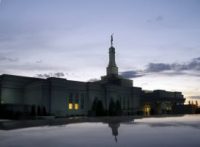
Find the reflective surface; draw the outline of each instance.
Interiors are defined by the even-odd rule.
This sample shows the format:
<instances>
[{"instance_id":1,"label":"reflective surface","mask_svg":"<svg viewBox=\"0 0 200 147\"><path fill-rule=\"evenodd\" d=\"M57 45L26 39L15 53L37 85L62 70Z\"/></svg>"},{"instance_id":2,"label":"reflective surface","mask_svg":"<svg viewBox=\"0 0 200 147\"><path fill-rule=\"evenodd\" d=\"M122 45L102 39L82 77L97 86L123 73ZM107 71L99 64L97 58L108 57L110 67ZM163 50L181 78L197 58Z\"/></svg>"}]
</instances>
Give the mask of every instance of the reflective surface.
<instances>
[{"instance_id":1,"label":"reflective surface","mask_svg":"<svg viewBox=\"0 0 200 147\"><path fill-rule=\"evenodd\" d=\"M196 147L200 147L200 115L185 115L187 116L170 117L152 118L132 119L125 122L119 119L115 120L111 119L106 122L94 122L86 123L88 122L80 123L70 124L58 126L54 126L36 127L21 129L6 131L0 130L0 147L34 147L38 146L59 147L69 147L82 146L89 147L87 146L103 147L107 146L108 147L114 146L125 147L161 147L159 146L166 147L172 146L175 147L190 147L188 146Z\"/></svg>"}]
</instances>

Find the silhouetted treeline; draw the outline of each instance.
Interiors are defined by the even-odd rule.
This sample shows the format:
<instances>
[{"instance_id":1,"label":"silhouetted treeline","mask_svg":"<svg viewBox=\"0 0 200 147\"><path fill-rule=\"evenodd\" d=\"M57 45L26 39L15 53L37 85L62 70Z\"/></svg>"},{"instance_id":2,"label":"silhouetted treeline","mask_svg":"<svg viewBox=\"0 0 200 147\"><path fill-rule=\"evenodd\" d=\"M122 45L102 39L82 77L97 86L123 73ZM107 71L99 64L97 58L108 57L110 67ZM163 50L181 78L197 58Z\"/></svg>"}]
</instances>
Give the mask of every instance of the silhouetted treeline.
<instances>
[{"instance_id":1,"label":"silhouetted treeline","mask_svg":"<svg viewBox=\"0 0 200 147\"><path fill-rule=\"evenodd\" d=\"M45 106L32 105L33 106L27 105L21 105L5 104L1 104L0 107L0 118L11 119L33 119L37 116L44 116L48 115L46 110Z\"/></svg>"}]
</instances>

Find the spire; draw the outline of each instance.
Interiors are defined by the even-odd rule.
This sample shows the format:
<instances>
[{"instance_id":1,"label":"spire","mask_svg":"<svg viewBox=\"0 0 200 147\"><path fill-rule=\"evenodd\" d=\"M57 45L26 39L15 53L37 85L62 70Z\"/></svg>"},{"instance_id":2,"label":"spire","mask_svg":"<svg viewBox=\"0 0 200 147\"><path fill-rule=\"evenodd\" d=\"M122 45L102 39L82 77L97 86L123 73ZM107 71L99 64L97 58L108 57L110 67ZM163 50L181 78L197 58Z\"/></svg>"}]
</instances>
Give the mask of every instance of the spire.
<instances>
[{"instance_id":1,"label":"spire","mask_svg":"<svg viewBox=\"0 0 200 147\"><path fill-rule=\"evenodd\" d=\"M110 39L111 45L111 47L109 49L109 63L107 69L107 75L118 75L118 68L115 61L115 48L113 46L113 33L111 36L111 41Z\"/></svg>"},{"instance_id":2,"label":"spire","mask_svg":"<svg viewBox=\"0 0 200 147\"><path fill-rule=\"evenodd\" d=\"M112 33L111 36L111 46L113 46L113 37L114 33Z\"/></svg>"}]
</instances>

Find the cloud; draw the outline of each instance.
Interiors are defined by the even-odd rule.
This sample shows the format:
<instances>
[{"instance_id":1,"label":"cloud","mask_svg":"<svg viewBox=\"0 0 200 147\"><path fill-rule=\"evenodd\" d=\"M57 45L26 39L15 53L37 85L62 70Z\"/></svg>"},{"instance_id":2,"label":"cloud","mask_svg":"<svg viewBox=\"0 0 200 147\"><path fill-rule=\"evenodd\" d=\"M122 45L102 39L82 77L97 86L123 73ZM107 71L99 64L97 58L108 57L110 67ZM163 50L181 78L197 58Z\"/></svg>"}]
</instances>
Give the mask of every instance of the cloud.
<instances>
[{"instance_id":1,"label":"cloud","mask_svg":"<svg viewBox=\"0 0 200 147\"><path fill-rule=\"evenodd\" d=\"M8 62L16 62L20 60L17 58L12 58L4 56L0 56L0 61L3 62L3 61Z\"/></svg>"},{"instance_id":2,"label":"cloud","mask_svg":"<svg viewBox=\"0 0 200 147\"><path fill-rule=\"evenodd\" d=\"M41 74L37 74L36 77L41 78L48 78L52 77L61 78L65 76L66 75L62 72L58 72L54 73L49 73Z\"/></svg>"},{"instance_id":3,"label":"cloud","mask_svg":"<svg viewBox=\"0 0 200 147\"><path fill-rule=\"evenodd\" d=\"M39 64L43 62L42 60L37 60L35 63Z\"/></svg>"},{"instance_id":4,"label":"cloud","mask_svg":"<svg viewBox=\"0 0 200 147\"><path fill-rule=\"evenodd\" d=\"M148 19L147 22L149 23L160 22L164 20L164 17L160 15L154 18Z\"/></svg>"},{"instance_id":5,"label":"cloud","mask_svg":"<svg viewBox=\"0 0 200 147\"><path fill-rule=\"evenodd\" d=\"M200 95L198 96L189 96L189 98L194 99L200 99Z\"/></svg>"},{"instance_id":6,"label":"cloud","mask_svg":"<svg viewBox=\"0 0 200 147\"><path fill-rule=\"evenodd\" d=\"M193 62L190 62L187 66L188 69L191 69L200 71L200 57L196 58L195 58L191 61Z\"/></svg>"},{"instance_id":7,"label":"cloud","mask_svg":"<svg viewBox=\"0 0 200 147\"><path fill-rule=\"evenodd\" d=\"M139 72L141 71L135 71L131 70L133 71L125 71L120 73L121 76L125 78L135 78L144 76L146 74Z\"/></svg>"},{"instance_id":8,"label":"cloud","mask_svg":"<svg viewBox=\"0 0 200 147\"><path fill-rule=\"evenodd\" d=\"M95 82L100 80L101 79L93 78L91 79L89 79L88 82Z\"/></svg>"},{"instance_id":9,"label":"cloud","mask_svg":"<svg viewBox=\"0 0 200 147\"><path fill-rule=\"evenodd\" d=\"M183 71L200 71L200 57L196 58L195 58L190 61L186 63L174 63L170 64L162 63L149 63L147 66L146 72L156 72L169 71L169 70L178 72Z\"/></svg>"},{"instance_id":10,"label":"cloud","mask_svg":"<svg viewBox=\"0 0 200 147\"><path fill-rule=\"evenodd\" d=\"M164 19L164 17L162 16L158 16L154 19L157 21L163 21Z\"/></svg>"},{"instance_id":11,"label":"cloud","mask_svg":"<svg viewBox=\"0 0 200 147\"><path fill-rule=\"evenodd\" d=\"M195 58L188 62L184 63L149 63L144 70L130 70L119 73L125 78L135 78L145 76L149 74L160 74L169 76L186 75L191 76L195 76L200 77L200 72L199 74L200 68L200 57L196 58Z\"/></svg>"},{"instance_id":12,"label":"cloud","mask_svg":"<svg viewBox=\"0 0 200 147\"><path fill-rule=\"evenodd\" d=\"M149 72L159 72L167 70L170 70L171 68L170 64L160 63L149 63L147 68L146 71Z\"/></svg>"}]
</instances>

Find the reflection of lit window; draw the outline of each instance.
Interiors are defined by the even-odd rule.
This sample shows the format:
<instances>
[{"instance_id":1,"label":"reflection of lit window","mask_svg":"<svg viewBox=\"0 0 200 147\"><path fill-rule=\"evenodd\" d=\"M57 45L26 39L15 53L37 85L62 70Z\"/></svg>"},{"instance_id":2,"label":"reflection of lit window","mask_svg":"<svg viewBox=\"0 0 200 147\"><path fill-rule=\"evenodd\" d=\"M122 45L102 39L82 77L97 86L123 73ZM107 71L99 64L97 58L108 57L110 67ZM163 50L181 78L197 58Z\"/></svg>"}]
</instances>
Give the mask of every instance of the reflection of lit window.
<instances>
[{"instance_id":1,"label":"reflection of lit window","mask_svg":"<svg viewBox=\"0 0 200 147\"><path fill-rule=\"evenodd\" d=\"M78 110L79 108L79 104L77 103L75 103L75 110Z\"/></svg>"},{"instance_id":2,"label":"reflection of lit window","mask_svg":"<svg viewBox=\"0 0 200 147\"><path fill-rule=\"evenodd\" d=\"M73 104L71 103L69 103L68 108L70 110L74 109L73 108Z\"/></svg>"}]
</instances>

